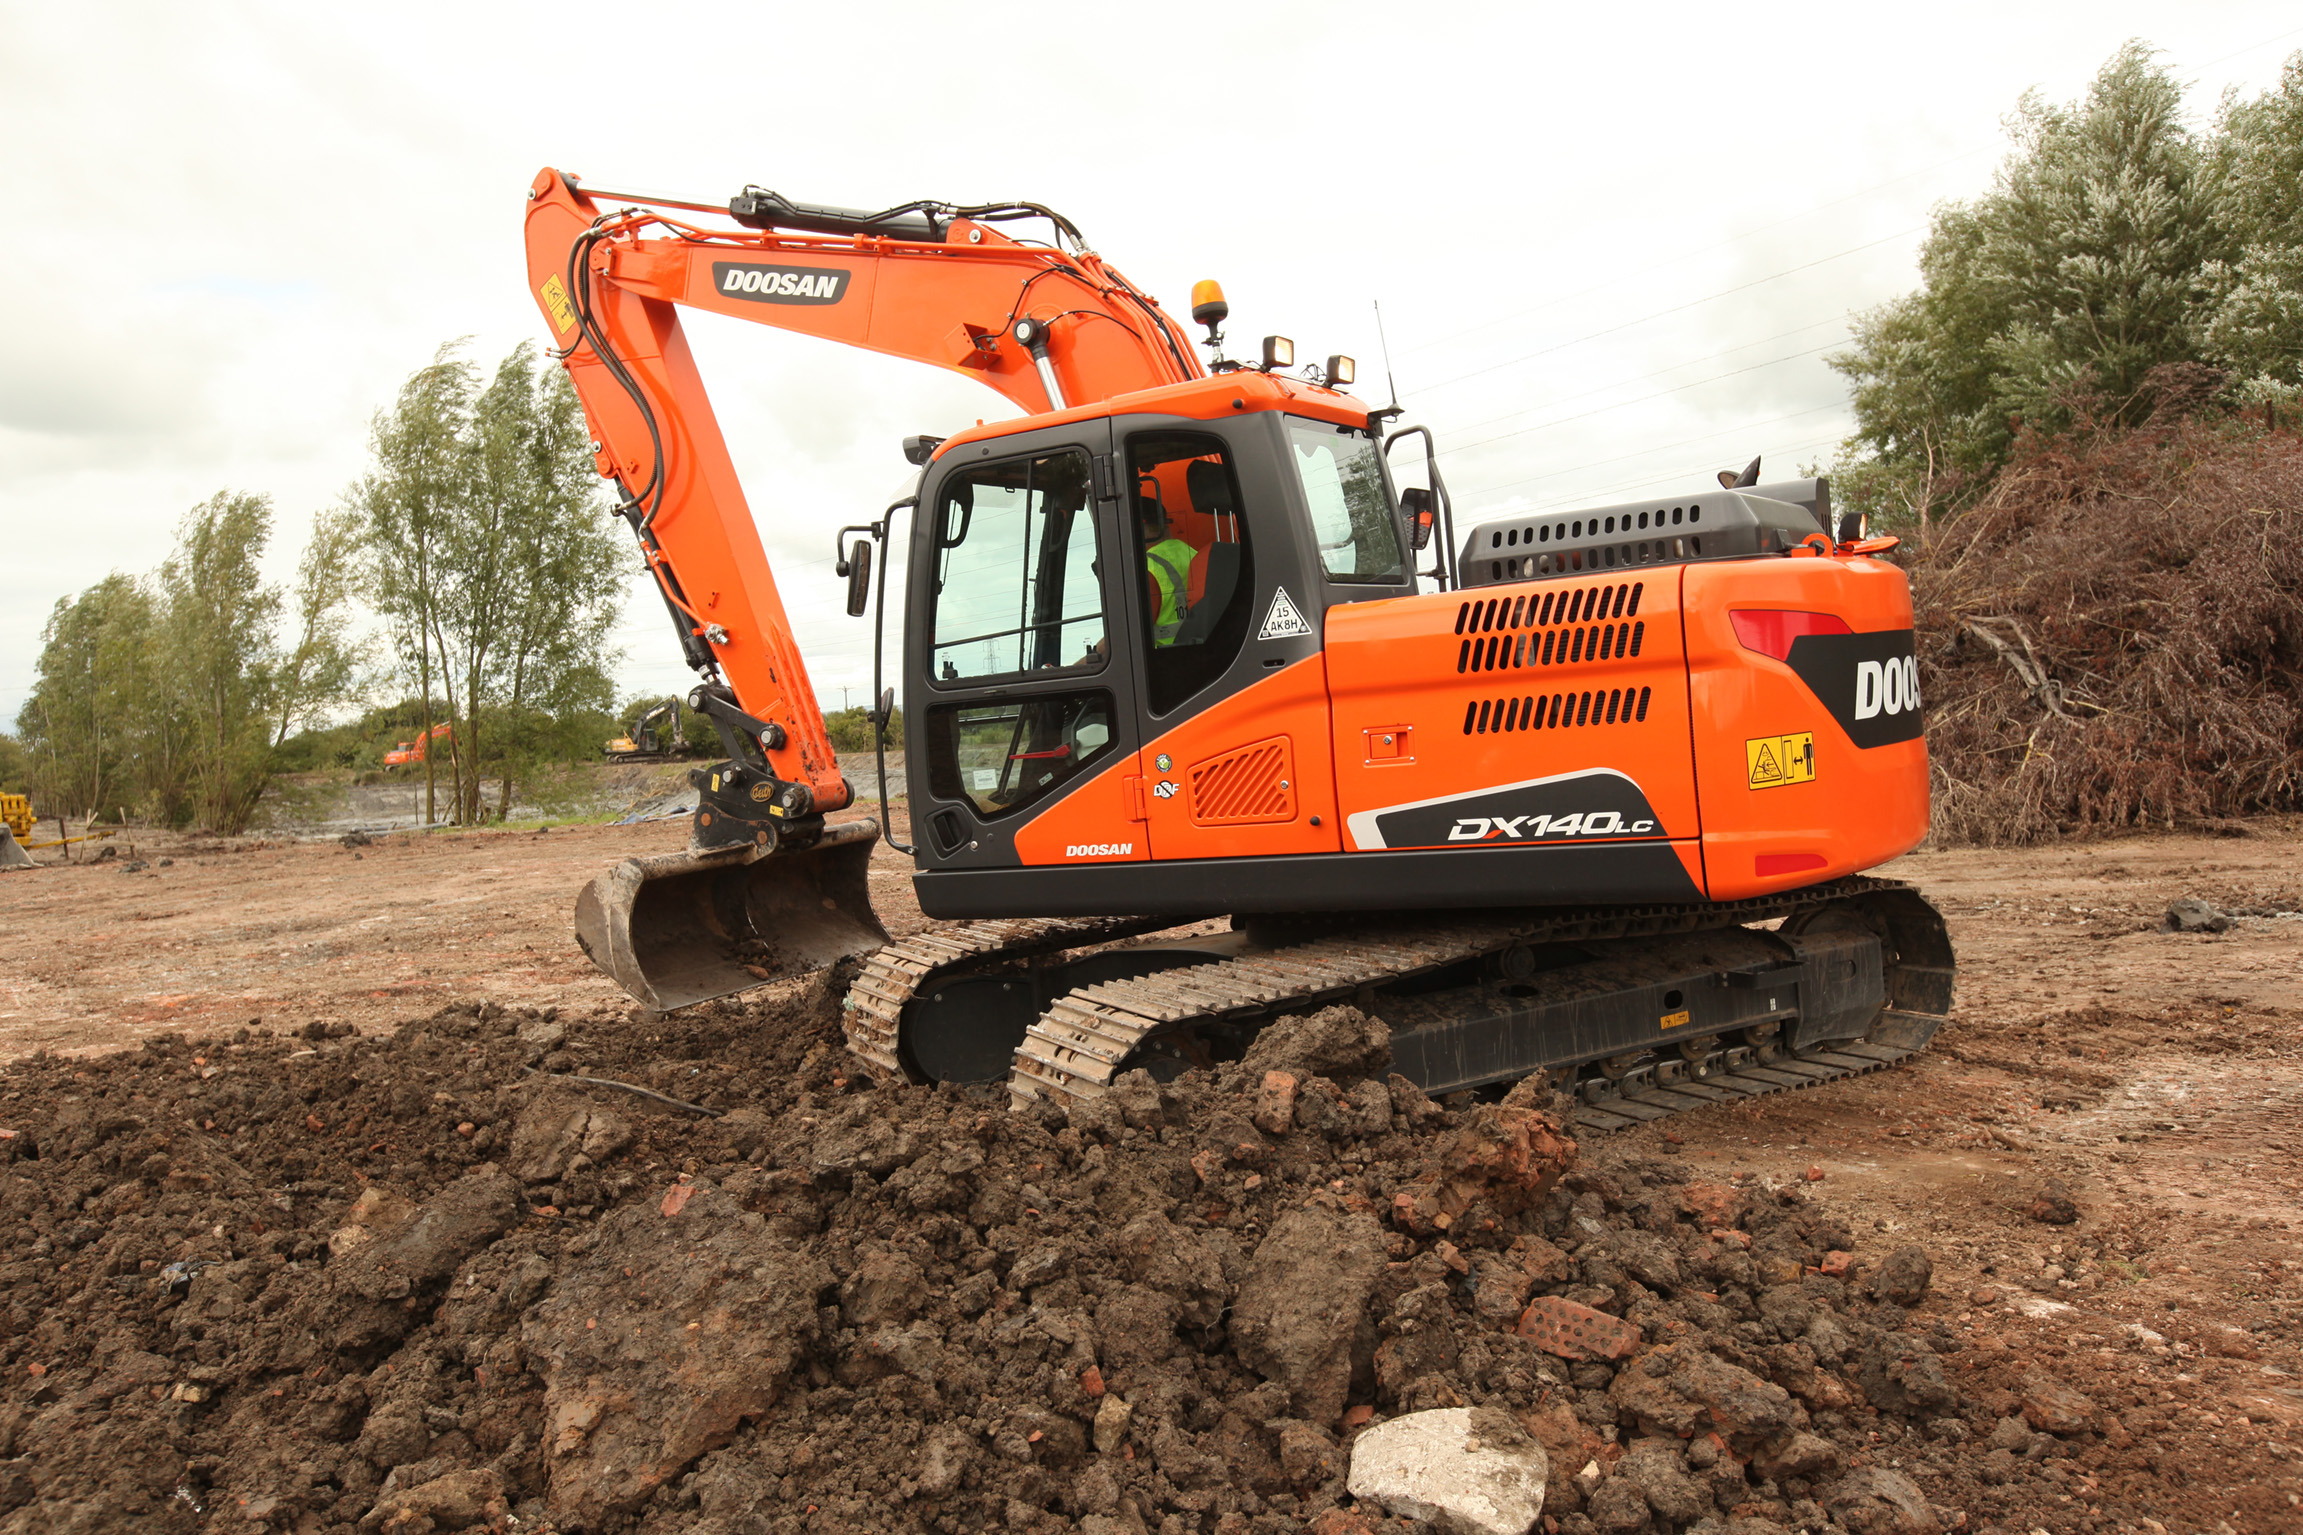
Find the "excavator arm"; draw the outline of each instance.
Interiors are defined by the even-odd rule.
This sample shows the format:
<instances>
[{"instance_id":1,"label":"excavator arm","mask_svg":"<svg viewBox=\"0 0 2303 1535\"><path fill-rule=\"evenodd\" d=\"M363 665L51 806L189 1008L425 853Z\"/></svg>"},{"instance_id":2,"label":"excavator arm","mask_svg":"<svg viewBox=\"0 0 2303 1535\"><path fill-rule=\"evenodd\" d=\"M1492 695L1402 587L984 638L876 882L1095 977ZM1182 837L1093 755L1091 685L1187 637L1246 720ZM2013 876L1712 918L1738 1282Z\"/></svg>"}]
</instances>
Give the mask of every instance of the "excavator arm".
<instances>
[{"instance_id":1,"label":"excavator arm","mask_svg":"<svg viewBox=\"0 0 2303 1535\"><path fill-rule=\"evenodd\" d=\"M1204 375L1181 328L1149 297L1091 252L1063 218L1028 203L968 208L923 203L876 214L801 205L753 188L725 207L585 188L576 177L546 168L532 182L525 228L528 279L593 429L599 472L612 479L690 664L703 678L693 702L711 718L732 760L707 773L689 852L623 864L587 889L578 906L578 939L633 994L663 1009L757 984L741 955L774 932L797 960L818 964L883 940L864 894L863 867L877 828L823 828L821 816L851 803L770 565L679 318L684 305L973 375L1029 413L1056 411ZM1003 222L1045 218L1055 243L1028 242L1001 232Z\"/></svg>"},{"instance_id":2,"label":"excavator arm","mask_svg":"<svg viewBox=\"0 0 2303 1535\"><path fill-rule=\"evenodd\" d=\"M529 278L596 435L600 471L622 487L622 505L675 619L689 661L710 681L724 678L736 711L767 728L766 764L779 780L808 788L806 814L842 808L848 801L779 592L677 313L683 305L934 365L977 378L1028 412L1047 412L1202 375L1187 338L1155 303L1092 253L1024 243L1001 233L990 218L909 210L894 217L802 208L769 194L747 193L728 217L819 226L810 232L701 226L666 210L700 207L660 200L603 213L600 201L632 201L632 194L591 194L574 178L547 168L533 182L525 228ZM909 238L869 232L895 226Z\"/></svg>"}]
</instances>

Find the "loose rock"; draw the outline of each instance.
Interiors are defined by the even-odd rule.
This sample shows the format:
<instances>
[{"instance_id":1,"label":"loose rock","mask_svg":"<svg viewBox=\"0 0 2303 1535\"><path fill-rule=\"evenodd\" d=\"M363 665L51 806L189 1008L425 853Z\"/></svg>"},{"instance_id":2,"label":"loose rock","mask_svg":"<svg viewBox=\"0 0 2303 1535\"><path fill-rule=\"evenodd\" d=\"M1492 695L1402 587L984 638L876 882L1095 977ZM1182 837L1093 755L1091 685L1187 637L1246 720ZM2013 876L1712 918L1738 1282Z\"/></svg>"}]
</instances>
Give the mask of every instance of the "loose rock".
<instances>
[{"instance_id":1,"label":"loose rock","mask_svg":"<svg viewBox=\"0 0 2303 1535\"><path fill-rule=\"evenodd\" d=\"M1453 1535L1526 1535L1542 1512L1549 1469L1543 1449L1503 1413L1487 1410L1441 1409L1394 1418L1362 1433L1352 1447L1348 1485L1353 1498L1379 1505L1397 1516L1424 1520Z\"/></svg>"}]
</instances>

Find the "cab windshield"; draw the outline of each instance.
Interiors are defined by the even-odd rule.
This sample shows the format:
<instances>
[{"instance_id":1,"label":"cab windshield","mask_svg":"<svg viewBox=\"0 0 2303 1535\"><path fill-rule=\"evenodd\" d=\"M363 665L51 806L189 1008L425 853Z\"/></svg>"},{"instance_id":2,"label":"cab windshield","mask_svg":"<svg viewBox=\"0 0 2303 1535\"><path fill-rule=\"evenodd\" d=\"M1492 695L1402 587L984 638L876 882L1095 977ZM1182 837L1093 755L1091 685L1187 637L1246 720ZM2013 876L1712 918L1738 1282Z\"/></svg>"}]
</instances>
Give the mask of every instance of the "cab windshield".
<instances>
[{"instance_id":1,"label":"cab windshield","mask_svg":"<svg viewBox=\"0 0 2303 1535\"><path fill-rule=\"evenodd\" d=\"M1362 428L1289 417L1288 424L1292 460L1304 490L1327 579L1341 583L1398 583L1406 580L1396 518L1385 486L1380 456L1373 435Z\"/></svg>"}]
</instances>

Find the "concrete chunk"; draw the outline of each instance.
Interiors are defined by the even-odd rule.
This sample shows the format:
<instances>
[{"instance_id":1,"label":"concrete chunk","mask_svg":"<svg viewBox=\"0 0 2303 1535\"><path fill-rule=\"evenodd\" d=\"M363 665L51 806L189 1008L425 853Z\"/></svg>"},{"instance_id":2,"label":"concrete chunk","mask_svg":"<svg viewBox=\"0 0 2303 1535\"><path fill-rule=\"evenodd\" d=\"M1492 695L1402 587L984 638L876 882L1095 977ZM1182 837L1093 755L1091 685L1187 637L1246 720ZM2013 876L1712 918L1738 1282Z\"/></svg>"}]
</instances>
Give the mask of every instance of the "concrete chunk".
<instances>
[{"instance_id":1,"label":"concrete chunk","mask_svg":"<svg viewBox=\"0 0 2303 1535\"><path fill-rule=\"evenodd\" d=\"M1362 1433L1352 1445L1347 1486L1354 1499L1378 1504L1396 1516L1426 1521L1453 1535L1526 1535L1542 1512L1548 1467L1544 1450L1500 1410L1458 1408L1420 1412L1393 1419Z\"/></svg>"}]
</instances>

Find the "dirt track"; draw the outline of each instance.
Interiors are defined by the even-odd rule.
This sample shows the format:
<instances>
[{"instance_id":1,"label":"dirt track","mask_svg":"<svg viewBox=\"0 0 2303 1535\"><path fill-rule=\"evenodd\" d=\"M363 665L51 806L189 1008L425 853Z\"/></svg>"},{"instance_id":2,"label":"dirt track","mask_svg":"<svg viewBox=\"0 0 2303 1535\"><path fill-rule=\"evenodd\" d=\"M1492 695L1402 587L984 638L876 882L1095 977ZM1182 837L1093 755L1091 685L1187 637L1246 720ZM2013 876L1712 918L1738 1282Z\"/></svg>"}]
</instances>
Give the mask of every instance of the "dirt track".
<instances>
[{"instance_id":1,"label":"dirt track","mask_svg":"<svg viewBox=\"0 0 2303 1535\"><path fill-rule=\"evenodd\" d=\"M2016 853L1966 851L1913 856L1887 872L1919 882L1948 914L1961 954L1960 1004L1934 1052L1917 1066L1816 1092L1697 1115L1623 1136L1624 1155L1679 1157L1691 1176L1812 1184L1869 1249L1910 1241L1929 1249L1955 1383L1996 1412L2024 1369L2046 1368L2120 1416L2088 1454L2003 1486L1975 1485L1966 1528L2279 1530L2303 1523L2303 1266L2292 1235L2303 1220L2303 1010L2303 922L2297 827L2259 824L2247 838L2155 836ZM0 919L11 961L0 981L0 1050L90 1052L265 1020L292 1027L334 1021L372 1032L451 1003L495 1002L604 1014L619 1000L573 949L564 924L573 887L613 857L677 845L684 828L665 825L394 839L354 853L330 843L248 848L148 841L138 852L173 864L128 874L115 862L0 878ZM2187 894L2248 914L2226 935L2175 935L2155 930L2168 901ZM901 860L883 851L874 894L897 932L917 924ZM2051 1226L2026 1214L2052 1177L2068 1185L2079 1220ZM39 1112L10 1092L5 1116Z\"/></svg>"}]
</instances>

